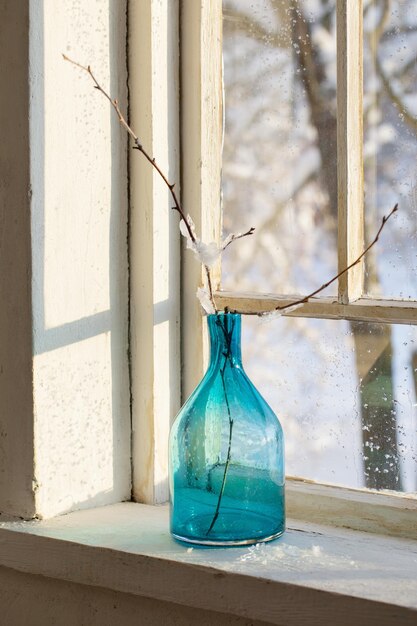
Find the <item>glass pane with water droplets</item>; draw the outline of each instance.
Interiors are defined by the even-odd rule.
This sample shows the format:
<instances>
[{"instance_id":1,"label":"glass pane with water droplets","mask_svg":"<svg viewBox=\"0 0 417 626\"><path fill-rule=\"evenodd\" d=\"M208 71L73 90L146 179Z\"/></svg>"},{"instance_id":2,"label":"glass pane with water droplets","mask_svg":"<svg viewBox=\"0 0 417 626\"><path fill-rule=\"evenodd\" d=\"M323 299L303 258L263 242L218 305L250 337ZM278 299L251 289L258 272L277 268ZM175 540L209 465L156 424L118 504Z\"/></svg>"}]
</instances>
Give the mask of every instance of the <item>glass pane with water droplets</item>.
<instances>
[{"instance_id":1,"label":"glass pane with water droplets","mask_svg":"<svg viewBox=\"0 0 417 626\"><path fill-rule=\"evenodd\" d=\"M308 293L336 273L337 199L336 154L336 40L335 1L303 0L291 2L284 0L223 0L224 25L223 35L225 105L225 130L223 160L224 233L247 231L249 227L256 227L255 234L229 247L223 258L222 288L253 292L271 292L285 294ZM334 283L323 295L335 294L338 286Z\"/></svg>"},{"instance_id":2,"label":"glass pane with water droplets","mask_svg":"<svg viewBox=\"0 0 417 626\"><path fill-rule=\"evenodd\" d=\"M417 492L417 328L411 326L298 318L283 318L267 323L256 317L245 317L242 342L244 361L249 376L280 419L285 433L287 475L297 476L322 482L357 488L386 489L413 493Z\"/></svg>"},{"instance_id":3,"label":"glass pane with water droplets","mask_svg":"<svg viewBox=\"0 0 417 626\"><path fill-rule=\"evenodd\" d=\"M372 238L383 216L395 203L399 203L400 210L385 230L381 240L368 256L365 263L365 292L371 296L399 299L417 299L417 65L417 15L415 0L394 0L387 2L368 0L364 4L364 142L366 228L367 240Z\"/></svg>"}]
</instances>

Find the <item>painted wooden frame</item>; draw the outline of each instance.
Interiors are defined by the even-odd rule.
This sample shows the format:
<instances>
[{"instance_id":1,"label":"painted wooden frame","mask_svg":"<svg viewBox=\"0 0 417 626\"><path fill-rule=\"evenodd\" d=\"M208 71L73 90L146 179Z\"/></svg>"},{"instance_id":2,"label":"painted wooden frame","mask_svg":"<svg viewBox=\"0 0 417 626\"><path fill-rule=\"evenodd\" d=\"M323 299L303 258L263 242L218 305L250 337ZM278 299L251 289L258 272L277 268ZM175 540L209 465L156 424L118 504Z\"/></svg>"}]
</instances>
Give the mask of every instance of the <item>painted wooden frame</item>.
<instances>
[{"instance_id":1,"label":"painted wooden frame","mask_svg":"<svg viewBox=\"0 0 417 626\"><path fill-rule=\"evenodd\" d=\"M138 501L155 504L168 500L168 438L170 425L180 405L180 251L178 231L178 218L171 209L172 203L167 188L152 167L137 153L130 152L130 325L132 432L133 497ZM130 121L144 145L173 182L179 183L180 142L179 119L179 5L178 0L163 2L148 0L142 2L129 2L129 53Z\"/></svg>"},{"instance_id":2,"label":"painted wooden frame","mask_svg":"<svg viewBox=\"0 0 417 626\"><path fill-rule=\"evenodd\" d=\"M184 249L180 259L178 216L171 209L172 203L166 187L146 161L130 154L130 189L131 205L130 228L130 341L131 359L133 499L144 503L157 504L168 500L168 440L169 428L181 403L201 377L207 352L199 304L195 295L203 277L193 255ZM220 186L222 129L222 52L221 48L222 0L181 0L165 1L148 0L128 3L130 120L142 141L172 182L181 187L182 206L191 216L204 241L219 241L221 234ZM219 266L212 271L215 288L220 282ZM180 321L182 332L180 344Z\"/></svg>"},{"instance_id":3,"label":"painted wooden frame","mask_svg":"<svg viewBox=\"0 0 417 626\"><path fill-rule=\"evenodd\" d=\"M181 25L181 131L182 157L182 193L183 205L190 214L203 241L220 241L222 226L221 201L221 174L223 118L222 51L222 0L182 0L180 17ZM207 339L204 333L200 306L196 296L197 287L202 284L202 272L193 254L184 251L182 258L182 345L183 367L183 399L185 400L201 378L207 358ZM220 262L212 271L214 287L218 288L220 281Z\"/></svg>"},{"instance_id":4,"label":"painted wooden frame","mask_svg":"<svg viewBox=\"0 0 417 626\"><path fill-rule=\"evenodd\" d=\"M168 172L171 180L179 180L177 165L181 153L181 197L184 208L191 215L204 241L219 241L221 236L221 167L223 120L222 50L222 0L177 0L171 3L159 3L148 0L143 3L131 2L129 18L130 106L132 122ZM176 410L202 376L207 356L207 345L199 306L195 293L204 278L193 255L183 247L180 261L174 241L178 241L177 227L168 226L166 214L170 204L165 190L159 186L147 164L131 161L131 309L133 485L134 498L145 503L159 503L168 499L167 476L167 451L168 429ZM339 221L338 230L339 270L352 262L363 250L362 68L362 0L355 4L345 0L337 0L338 78L338 187ZM411 324L417 323L417 302L367 299L363 293L363 268L361 264L339 280L338 298L320 297L314 298L289 315L295 317L360 320L373 322ZM217 290L215 299L219 308L229 307L252 315L295 300L287 295L230 293ZM161 300L157 284L161 280L172 287L167 315L171 330L168 336L160 335L155 315ZM156 91L161 72L167 78L168 92ZM162 37L166 37L175 46L161 55ZM161 246L175 251L171 257L156 258ZM166 382L168 373L177 373L167 395ZM296 500L300 498L298 489L292 500L293 513L300 510ZM214 271L216 289L220 287L220 265ZM162 135L159 121L169 119L170 127L163 125ZM181 109L175 107L181 92ZM182 299L171 298L175 290ZM169 58L168 70L161 67ZM181 345L178 332L181 317ZM173 43L179 40L179 51ZM135 210L140 204L144 212ZM324 492L332 487L322 486ZM314 518L309 506L310 520Z\"/></svg>"},{"instance_id":5,"label":"painted wooden frame","mask_svg":"<svg viewBox=\"0 0 417 626\"><path fill-rule=\"evenodd\" d=\"M326 484L321 484L305 479L289 477L286 483L286 502L287 514L290 519L300 520L365 532L417 540L417 499L414 495L391 492L379 492L366 489L355 489ZM288 525L291 529L291 520Z\"/></svg>"},{"instance_id":6,"label":"painted wooden frame","mask_svg":"<svg viewBox=\"0 0 417 626\"><path fill-rule=\"evenodd\" d=\"M363 107L362 103L363 75L363 4L362 0L353 3L348 0L338 0L337 5L337 164L338 186L338 272L342 270L357 259L364 247L364 214L363 163ZM339 278L339 303L348 304L363 296L364 260Z\"/></svg>"},{"instance_id":7,"label":"painted wooden frame","mask_svg":"<svg viewBox=\"0 0 417 626\"><path fill-rule=\"evenodd\" d=\"M332 319L341 319L398 324L417 324L417 302L413 301L381 300L364 297L348 304L340 304L336 298L328 297L313 298L292 312L283 314L292 317L302 317ZM216 293L215 299L219 308L229 307L231 311L238 310L247 315L257 315L263 311L272 311L275 307L290 304L297 299L293 296L283 296L268 294L249 294L225 291Z\"/></svg>"}]
</instances>

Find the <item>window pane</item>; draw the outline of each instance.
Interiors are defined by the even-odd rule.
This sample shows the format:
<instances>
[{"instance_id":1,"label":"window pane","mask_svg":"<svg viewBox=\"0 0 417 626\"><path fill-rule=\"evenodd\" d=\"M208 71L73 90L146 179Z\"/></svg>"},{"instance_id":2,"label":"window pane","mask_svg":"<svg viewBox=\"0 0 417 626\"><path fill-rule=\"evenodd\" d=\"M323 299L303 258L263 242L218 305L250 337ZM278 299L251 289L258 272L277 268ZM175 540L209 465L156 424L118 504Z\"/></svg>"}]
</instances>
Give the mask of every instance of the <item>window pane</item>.
<instances>
[{"instance_id":1,"label":"window pane","mask_svg":"<svg viewBox=\"0 0 417 626\"><path fill-rule=\"evenodd\" d=\"M224 0L224 37L225 131L223 167L224 233L245 231L252 226L256 227L255 235L229 247L224 256L222 284L223 289L290 294L310 292L336 273L337 184L336 167L336 58L335 1L308 0L291 3L286 0ZM326 294L336 294L337 287L334 283Z\"/></svg>"},{"instance_id":2,"label":"window pane","mask_svg":"<svg viewBox=\"0 0 417 626\"><path fill-rule=\"evenodd\" d=\"M416 396L417 374L417 329L413 326L295 318L283 318L267 323L256 317L245 317L243 325L244 365L250 377L278 415L285 432L287 474L347 486L413 492L417 491L417 411Z\"/></svg>"},{"instance_id":3,"label":"window pane","mask_svg":"<svg viewBox=\"0 0 417 626\"><path fill-rule=\"evenodd\" d=\"M366 292L371 295L404 299L417 299L417 44L417 14L415 0L395 0L384 2L372 0L364 3L364 127L366 231L368 240L373 237L384 214L398 201L400 211L366 261Z\"/></svg>"}]
</instances>

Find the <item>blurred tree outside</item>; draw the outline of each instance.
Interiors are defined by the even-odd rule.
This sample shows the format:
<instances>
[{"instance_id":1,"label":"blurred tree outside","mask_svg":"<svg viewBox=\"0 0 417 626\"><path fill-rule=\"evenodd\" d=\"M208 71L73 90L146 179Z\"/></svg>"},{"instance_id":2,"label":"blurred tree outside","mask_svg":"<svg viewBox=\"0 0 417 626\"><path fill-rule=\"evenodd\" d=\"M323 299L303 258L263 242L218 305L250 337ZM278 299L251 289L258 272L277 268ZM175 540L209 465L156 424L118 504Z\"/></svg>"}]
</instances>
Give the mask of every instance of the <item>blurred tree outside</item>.
<instances>
[{"instance_id":1,"label":"blurred tree outside","mask_svg":"<svg viewBox=\"0 0 417 626\"><path fill-rule=\"evenodd\" d=\"M225 128L223 189L225 232L237 232L255 225L256 236L230 251L224 261L222 288L251 292L304 294L337 272L337 141L335 0L224 0ZM412 0L364 0L364 133L366 241L374 236L384 213L398 201L402 215L366 261L365 292L372 297L417 298L417 176L416 167L417 145L417 12L412 10ZM402 490L398 435L399 404L396 394L395 354L401 347L390 325L351 322L346 333L353 346L357 385L357 410L362 436L362 462L363 484L369 488ZM288 321L283 318L276 324L288 325L309 344L311 352L320 353L313 325L302 319ZM412 338L407 352L410 370L414 372ZM415 394L414 376L408 380L411 394ZM415 395L411 409L410 420L415 419ZM337 294L333 285L327 295Z\"/></svg>"}]
</instances>

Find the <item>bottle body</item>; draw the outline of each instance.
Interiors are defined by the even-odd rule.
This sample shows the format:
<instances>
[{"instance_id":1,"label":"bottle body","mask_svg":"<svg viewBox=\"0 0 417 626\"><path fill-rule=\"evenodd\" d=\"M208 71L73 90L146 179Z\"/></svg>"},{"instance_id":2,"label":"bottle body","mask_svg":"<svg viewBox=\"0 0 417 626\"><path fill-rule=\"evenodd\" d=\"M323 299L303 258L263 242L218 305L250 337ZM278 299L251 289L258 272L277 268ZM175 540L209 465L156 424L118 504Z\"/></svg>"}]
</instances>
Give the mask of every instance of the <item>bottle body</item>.
<instances>
[{"instance_id":1,"label":"bottle body","mask_svg":"<svg viewBox=\"0 0 417 626\"><path fill-rule=\"evenodd\" d=\"M170 444L171 532L176 539L203 545L238 545L270 540L283 533L285 525L284 467L284 448L282 428L276 416L248 378L242 366L240 355L240 316L232 313L208 316L211 350L210 365L203 379L182 408L171 429Z\"/></svg>"}]
</instances>

